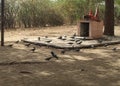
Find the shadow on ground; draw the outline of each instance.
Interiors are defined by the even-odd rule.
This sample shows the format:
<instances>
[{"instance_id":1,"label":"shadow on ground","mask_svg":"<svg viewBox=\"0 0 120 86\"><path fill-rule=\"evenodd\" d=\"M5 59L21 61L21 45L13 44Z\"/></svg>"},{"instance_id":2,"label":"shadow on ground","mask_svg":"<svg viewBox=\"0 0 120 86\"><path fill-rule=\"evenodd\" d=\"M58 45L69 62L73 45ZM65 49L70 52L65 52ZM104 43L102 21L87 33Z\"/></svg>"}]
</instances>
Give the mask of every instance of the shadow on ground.
<instances>
[{"instance_id":1,"label":"shadow on ground","mask_svg":"<svg viewBox=\"0 0 120 86\"><path fill-rule=\"evenodd\" d=\"M16 47L16 46L12 48L6 47L0 47L0 86L120 86L120 57L119 55L120 51L114 52L109 48L86 49L82 49L80 52L70 51L65 53L64 55L60 54L60 50L53 49L49 48L42 47L40 48L38 47L35 53L32 53L30 50L32 47L27 48L25 47L21 49L17 48ZM53 59L49 61L46 61L44 60L45 58L50 56L50 52L51 50L55 52L59 56L59 60ZM12 63L10 64L3 64L5 63Z\"/></svg>"}]
</instances>

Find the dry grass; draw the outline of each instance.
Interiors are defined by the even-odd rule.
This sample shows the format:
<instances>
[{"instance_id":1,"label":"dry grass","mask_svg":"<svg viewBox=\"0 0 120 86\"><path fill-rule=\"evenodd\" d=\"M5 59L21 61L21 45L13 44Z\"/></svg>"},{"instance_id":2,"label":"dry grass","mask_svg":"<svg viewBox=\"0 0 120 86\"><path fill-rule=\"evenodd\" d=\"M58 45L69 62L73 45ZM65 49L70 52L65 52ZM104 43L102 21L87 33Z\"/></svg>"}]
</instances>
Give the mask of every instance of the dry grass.
<instances>
[{"instance_id":1,"label":"dry grass","mask_svg":"<svg viewBox=\"0 0 120 86\"><path fill-rule=\"evenodd\" d=\"M28 37L39 36L50 36L69 35L73 34L78 31L77 30L76 26L63 26L59 27L49 27L41 29L37 28L32 29L24 29L20 30L20 29L9 31L11 30L6 30L5 36L5 40L7 41L11 41L13 42L7 42L4 44L14 43L14 44L13 48L7 47L0 47L0 86L120 86L120 55L119 57L120 50L117 50L117 52L112 51L111 49L115 47L116 47L120 48L120 45L113 45L106 48L105 47L101 47L94 49L83 49L79 52L71 51L67 51L64 55L60 54L61 50L57 49L42 47L37 46L37 49L35 53L33 53L29 50L35 45L31 45L30 47L26 47L25 48L24 43L20 42L21 43L16 44L12 41L20 40L20 39ZM51 56L49 52L54 51L59 56L59 60L53 59L50 61L43 60L47 57ZM117 36L120 36L120 28L116 26L115 32ZM15 63L7 64L1 64L3 63L7 63L14 62L15 60ZM21 73L21 71L26 71L29 73ZM26 62L26 64L23 63Z\"/></svg>"},{"instance_id":2,"label":"dry grass","mask_svg":"<svg viewBox=\"0 0 120 86\"><path fill-rule=\"evenodd\" d=\"M5 40L8 41L16 41L16 40L28 37L37 36L51 36L55 37L53 36L66 35L70 35L76 33L77 33L77 27L75 26L62 26L58 27L53 27L39 28L30 28L24 29L26 28L12 30L12 31L10 30L6 30L5 33Z\"/></svg>"},{"instance_id":3,"label":"dry grass","mask_svg":"<svg viewBox=\"0 0 120 86\"><path fill-rule=\"evenodd\" d=\"M77 26L59 26L61 27L57 26L59 27L52 27L38 28L22 28L10 30L9 28L9 30L5 30L5 41L14 41L24 38L35 36L53 36L51 37L62 35L68 35L68 36L72 34L77 33ZM119 25L118 27L117 25L115 28L115 35L120 36L119 34L120 32L119 28L120 29Z\"/></svg>"}]
</instances>

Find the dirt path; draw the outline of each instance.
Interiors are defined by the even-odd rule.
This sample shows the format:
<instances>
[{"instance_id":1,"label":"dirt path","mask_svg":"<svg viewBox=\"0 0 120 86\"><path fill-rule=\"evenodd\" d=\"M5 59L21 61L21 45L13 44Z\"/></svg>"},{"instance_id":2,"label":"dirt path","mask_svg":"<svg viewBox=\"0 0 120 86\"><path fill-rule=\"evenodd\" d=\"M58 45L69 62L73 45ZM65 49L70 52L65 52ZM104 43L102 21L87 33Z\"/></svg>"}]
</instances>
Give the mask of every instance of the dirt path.
<instances>
[{"instance_id":1,"label":"dirt path","mask_svg":"<svg viewBox=\"0 0 120 86\"><path fill-rule=\"evenodd\" d=\"M66 54L61 54L61 50L37 46L37 50L33 53L29 50L35 45L30 45L30 47L27 47L23 45L25 44L21 42L17 44L16 44L12 41L18 40L24 37L38 36L47 35L53 36L64 35L68 34L66 35L72 34L76 32L76 27L74 26L63 26L65 27L60 27L49 29L50 28L39 30L35 29L35 31L33 30L26 30L18 31L20 30L12 31L6 31L6 40L12 42L8 42L4 43L7 45L13 43L14 44L12 48L10 47L0 47L0 86L120 86L120 54L119 56L120 50L115 51L111 50L115 47L116 47L120 49L120 45L114 45L107 47L99 47L95 49L82 49L78 52L72 51L68 51L64 53ZM46 58L51 56L50 52L53 51L59 56L59 60L53 59L49 61L45 61L45 57ZM117 27L116 32L118 36L118 30L120 33L120 31ZM58 29L61 28L61 30ZM20 35L18 34L21 33Z\"/></svg>"}]
</instances>

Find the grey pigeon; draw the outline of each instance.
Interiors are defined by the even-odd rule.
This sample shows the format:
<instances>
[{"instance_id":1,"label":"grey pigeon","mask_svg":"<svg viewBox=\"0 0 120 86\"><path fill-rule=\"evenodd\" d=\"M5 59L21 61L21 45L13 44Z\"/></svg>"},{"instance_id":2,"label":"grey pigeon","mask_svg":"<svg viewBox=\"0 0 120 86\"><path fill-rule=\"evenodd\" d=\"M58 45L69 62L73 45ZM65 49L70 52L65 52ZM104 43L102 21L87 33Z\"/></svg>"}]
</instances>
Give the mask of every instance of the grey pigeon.
<instances>
[{"instance_id":1,"label":"grey pigeon","mask_svg":"<svg viewBox=\"0 0 120 86\"><path fill-rule=\"evenodd\" d=\"M66 38L67 36L66 35L62 36Z\"/></svg>"},{"instance_id":2,"label":"grey pigeon","mask_svg":"<svg viewBox=\"0 0 120 86\"><path fill-rule=\"evenodd\" d=\"M116 51L117 51L117 48L116 47L111 50Z\"/></svg>"},{"instance_id":3,"label":"grey pigeon","mask_svg":"<svg viewBox=\"0 0 120 86\"><path fill-rule=\"evenodd\" d=\"M40 41L40 37L38 37L38 41Z\"/></svg>"},{"instance_id":4,"label":"grey pigeon","mask_svg":"<svg viewBox=\"0 0 120 86\"><path fill-rule=\"evenodd\" d=\"M28 47L32 44L29 43L27 44L24 45Z\"/></svg>"},{"instance_id":5,"label":"grey pigeon","mask_svg":"<svg viewBox=\"0 0 120 86\"><path fill-rule=\"evenodd\" d=\"M97 43L102 43L104 41L101 39L96 40L99 42Z\"/></svg>"},{"instance_id":6,"label":"grey pigeon","mask_svg":"<svg viewBox=\"0 0 120 86\"><path fill-rule=\"evenodd\" d=\"M73 42L69 42L66 44L71 44L69 45L75 44Z\"/></svg>"},{"instance_id":7,"label":"grey pigeon","mask_svg":"<svg viewBox=\"0 0 120 86\"><path fill-rule=\"evenodd\" d=\"M48 36L45 36L45 38L48 38Z\"/></svg>"},{"instance_id":8,"label":"grey pigeon","mask_svg":"<svg viewBox=\"0 0 120 86\"><path fill-rule=\"evenodd\" d=\"M16 64L16 61L13 61L9 63L9 65L13 65Z\"/></svg>"},{"instance_id":9,"label":"grey pigeon","mask_svg":"<svg viewBox=\"0 0 120 86\"><path fill-rule=\"evenodd\" d=\"M94 49L95 47L95 45L90 45L92 46L90 47Z\"/></svg>"},{"instance_id":10,"label":"grey pigeon","mask_svg":"<svg viewBox=\"0 0 120 86\"><path fill-rule=\"evenodd\" d=\"M78 39L75 39L75 42L83 41L82 40Z\"/></svg>"},{"instance_id":11,"label":"grey pigeon","mask_svg":"<svg viewBox=\"0 0 120 86\"><path fill-rule=\"evenodd\" d=\"M66 40L66 38L64 37L60 40Z\"/></svg>"},{"instance_id":12,"label":"grey pigeon","mask_svg":"<svg viewBox=\"0 0 120 86\"><path fill-rule=\"evenodd\" d=\"M61 54L65 54L65 50L63 50L62 49Z\"/></svg>"},{"instance_id":13,"label":"grey pigeon","mask_svg":"<svg viewBox=\"0 0 120 86\"><path fill-rule=\"evenodd\" d=\"M71 38L73 39L69 39L69 41L75 41L75 39Z\"/></svg>"},{"instance_id":14,"label":"grey pigeon","mask_svg":"<svg viewBox=\"0 0 120 86\"><path fill-rule=\"evenodd\" d=\"M53 41L51 40L46 40L45 42L49 43Z\"/></svg>"},{"instance_id":15,"label":"grey pigeon","mask_svg":"<svg viewBox=\"0 0 120 86\"><path fill-rule=\"evenodd\" d=\"M52 50L51 53L52 57L56 58L57 60L58 58L58 57Z\"/></svg>"},{"instance_id":16,"label":"grey pigeon","mask_svg":"<svg viewBox=\"0 0 120 86\"><path fill-rule=\"evenodd\" d=\"M77 36L75 32L73 35L74 37Z\"/></svg>"},{"instance_id":17,"label":"grey pigeon","mask_svg":"<svg viewBox=\"0 0 120 86\"><path fill-rule=\"evenodd\" d=\"M19 43L19 40L18 40L14 43Z\"/></svg>"},{"instance_id":18,"label":"grey pigeon","mask_svg":"<svg viewBox=\"0 0 120 86\"><path fill-rule=\"evenodd\" d=\"M75 49L76 52L79 52L81 50L79 49Z\"/></svg>"},{"instance_id":19,"label":"grey pigeon","mask_svg":"<svg viewBox=\"0 0 120 86\"><path fill-rule=\"evenodd\" d=\"M104 47L108 47L108 44L104 44Z\"/></svg>"},{"instance_id":20,"label":"grey pigeon","mask_svg":"<svg viewBox=\"0 0 120 86\"><path fill-rule=\"evenodd\" d=\"M8 44L10 45L6 45L9 47L13 47L13 44Z\"/></svg>"},{"instance_id":21,"label":"grey pigeon","mask_svg":"<svg viewBox=\"0 0 120 86\"><path fill-rule=\"evenodd\" d=\"M86 71L83 69L81 69L81 71Z\"/></svg>"},{"instance_id":22,"label":"grey pigeon","mask_svg":"<svg viewBox=\"0 0 120 86\"><path fill-rule=\"evenodd\" d=\"M58 39L62 39L62 36L59 36Z\"/></svg>"},{"instance_id":23,"label":"grey pigeon","mask_svg":"<svg viewBox=\"0 0 120 86\"><path fill-rule=\"evenodd\" d=\"M83 40L86 40L88 38L84 37L83 36Z\"/></svg>"},{"instance_id":24,"label":"grey pigeon","mask_svg":"<svg viewBox=\"0 0 120 86\"><path fill-rule=\"evenodd\" d=\"M31 72L23 70L24 71L20 71L19 73L28 74L33 74Z\"/></svg>"},{"instance_id":25,"label":"grey pigeon","mask_svg":"<svg viewBox=\"0 0 120 86\"><path fill-rule=\"evenodd\" d=\"M75 39L76 35L76 33L75 33L69 38Z\"/></svg>"},{"instance_id":26,"label":"grey pigeon","mask_svg":"<svg viewBox=\"0 0 120 86\"><path fill-rule=\"evenodd\" d=\"M52 59L52 57L49 57L44 60L47 60L48 61Z\"/></svg>"},{"instance_id":27,"label":"grey pigeon","mask_svg":"<svg viewBox=\"0 0 120 86\"><path fill-rule=\"evenodd\" d=\"M33 52L35 52L36 48L34 47L30 50Z\"/></svg>"},{"instance_id":28,"label":"grey pigeon","mask_svg":"<svg viewBox=\"0 0 120 86\"><path fill-rule=\"evenodd\" d=\"M82 41L78 41L75 43L80 44L82 43Z\"/></svg>"},{"instance_id":29,"label":"grey pigeon","mask_svg":"<svg viewBox=\"0 0 120 86\"><path fill-rule=\"evenodd\" d=\"M75 36L71 36L70 38L75 39Z\"/></svg>"}]
</instances>

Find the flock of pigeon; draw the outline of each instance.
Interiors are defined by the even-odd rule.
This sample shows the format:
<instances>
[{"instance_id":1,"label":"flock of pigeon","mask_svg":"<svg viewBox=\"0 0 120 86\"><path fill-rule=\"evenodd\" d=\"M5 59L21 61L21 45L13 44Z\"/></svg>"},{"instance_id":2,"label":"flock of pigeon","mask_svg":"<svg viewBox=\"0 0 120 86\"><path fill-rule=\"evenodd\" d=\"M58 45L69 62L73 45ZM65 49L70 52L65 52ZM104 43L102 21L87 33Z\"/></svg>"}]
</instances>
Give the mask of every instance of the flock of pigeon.
<instances>
[{"instance_id":1,"label":"flock of pigeon","mask_svg":"<svg viewBox=\"0 0 120 86\"><path fill-rule=\"evenodd\" d=\"M83 38L81 41L81 39L77 40L75 39L76 35L75 33L74 35L70 37L71 39L71 42L68 42L69 45L72 45L74 43L72 41L75 41L76 44L81 44L83 39L84 40L87 38ZM48 61L51 60L53 58L59 59L59 57L52 51L50 53L51 55L52 56L44 59ZM66 38L68 37L66 36L59 36L58 39L63 40L68 40ZM33 47L30 51L34 53L36 51L36 47ZM25 43L24 45L27 47L28 47L32 44L30 43ZM63 49L61 52L61 54L66 54L64 53L68 50ZM119 48L115 47L111 49L114 51L117 51L118 49ZM99 42L97 43L101 43L104 41L101 39L96 40ZM78 48L74 49L76 52L79 52L80 50L81 49ZM11 47L15 44L10 44L6 46ZM109 45L108 44L104 44L104 47L108 47ZM53 40L48 40L45 42L49 43ZM19 40L14 43L18 44L20 41ZM95 48L95 46L93 45L91 45L91 48ZM40 39L42 38L38 37L38 41L42 40ZM45 38L48 38L48 36L45 36Z\"/></svg>"},{"instance_id":2,"label":"flock of pigeon","mask_svg":"<svg viewBox=\"0 0 120 86\"><path fill-rule=\"evenodd\" d=\"M58 58L58 57L53 51L49 52L51 53L51 57L50 57L44 59L48 61L53 58L59 59ZM29 50L32 51L34 53L36 51L36 47L34 47L31 49ZM31 43L28 43L24 44L26 47L28 47L32 44ZM8 47L13 47L14 44L10 44L8 45L6 46ZM20 41L19 40L14 43L18 44Z\"/></svg>"}]
</instances>

